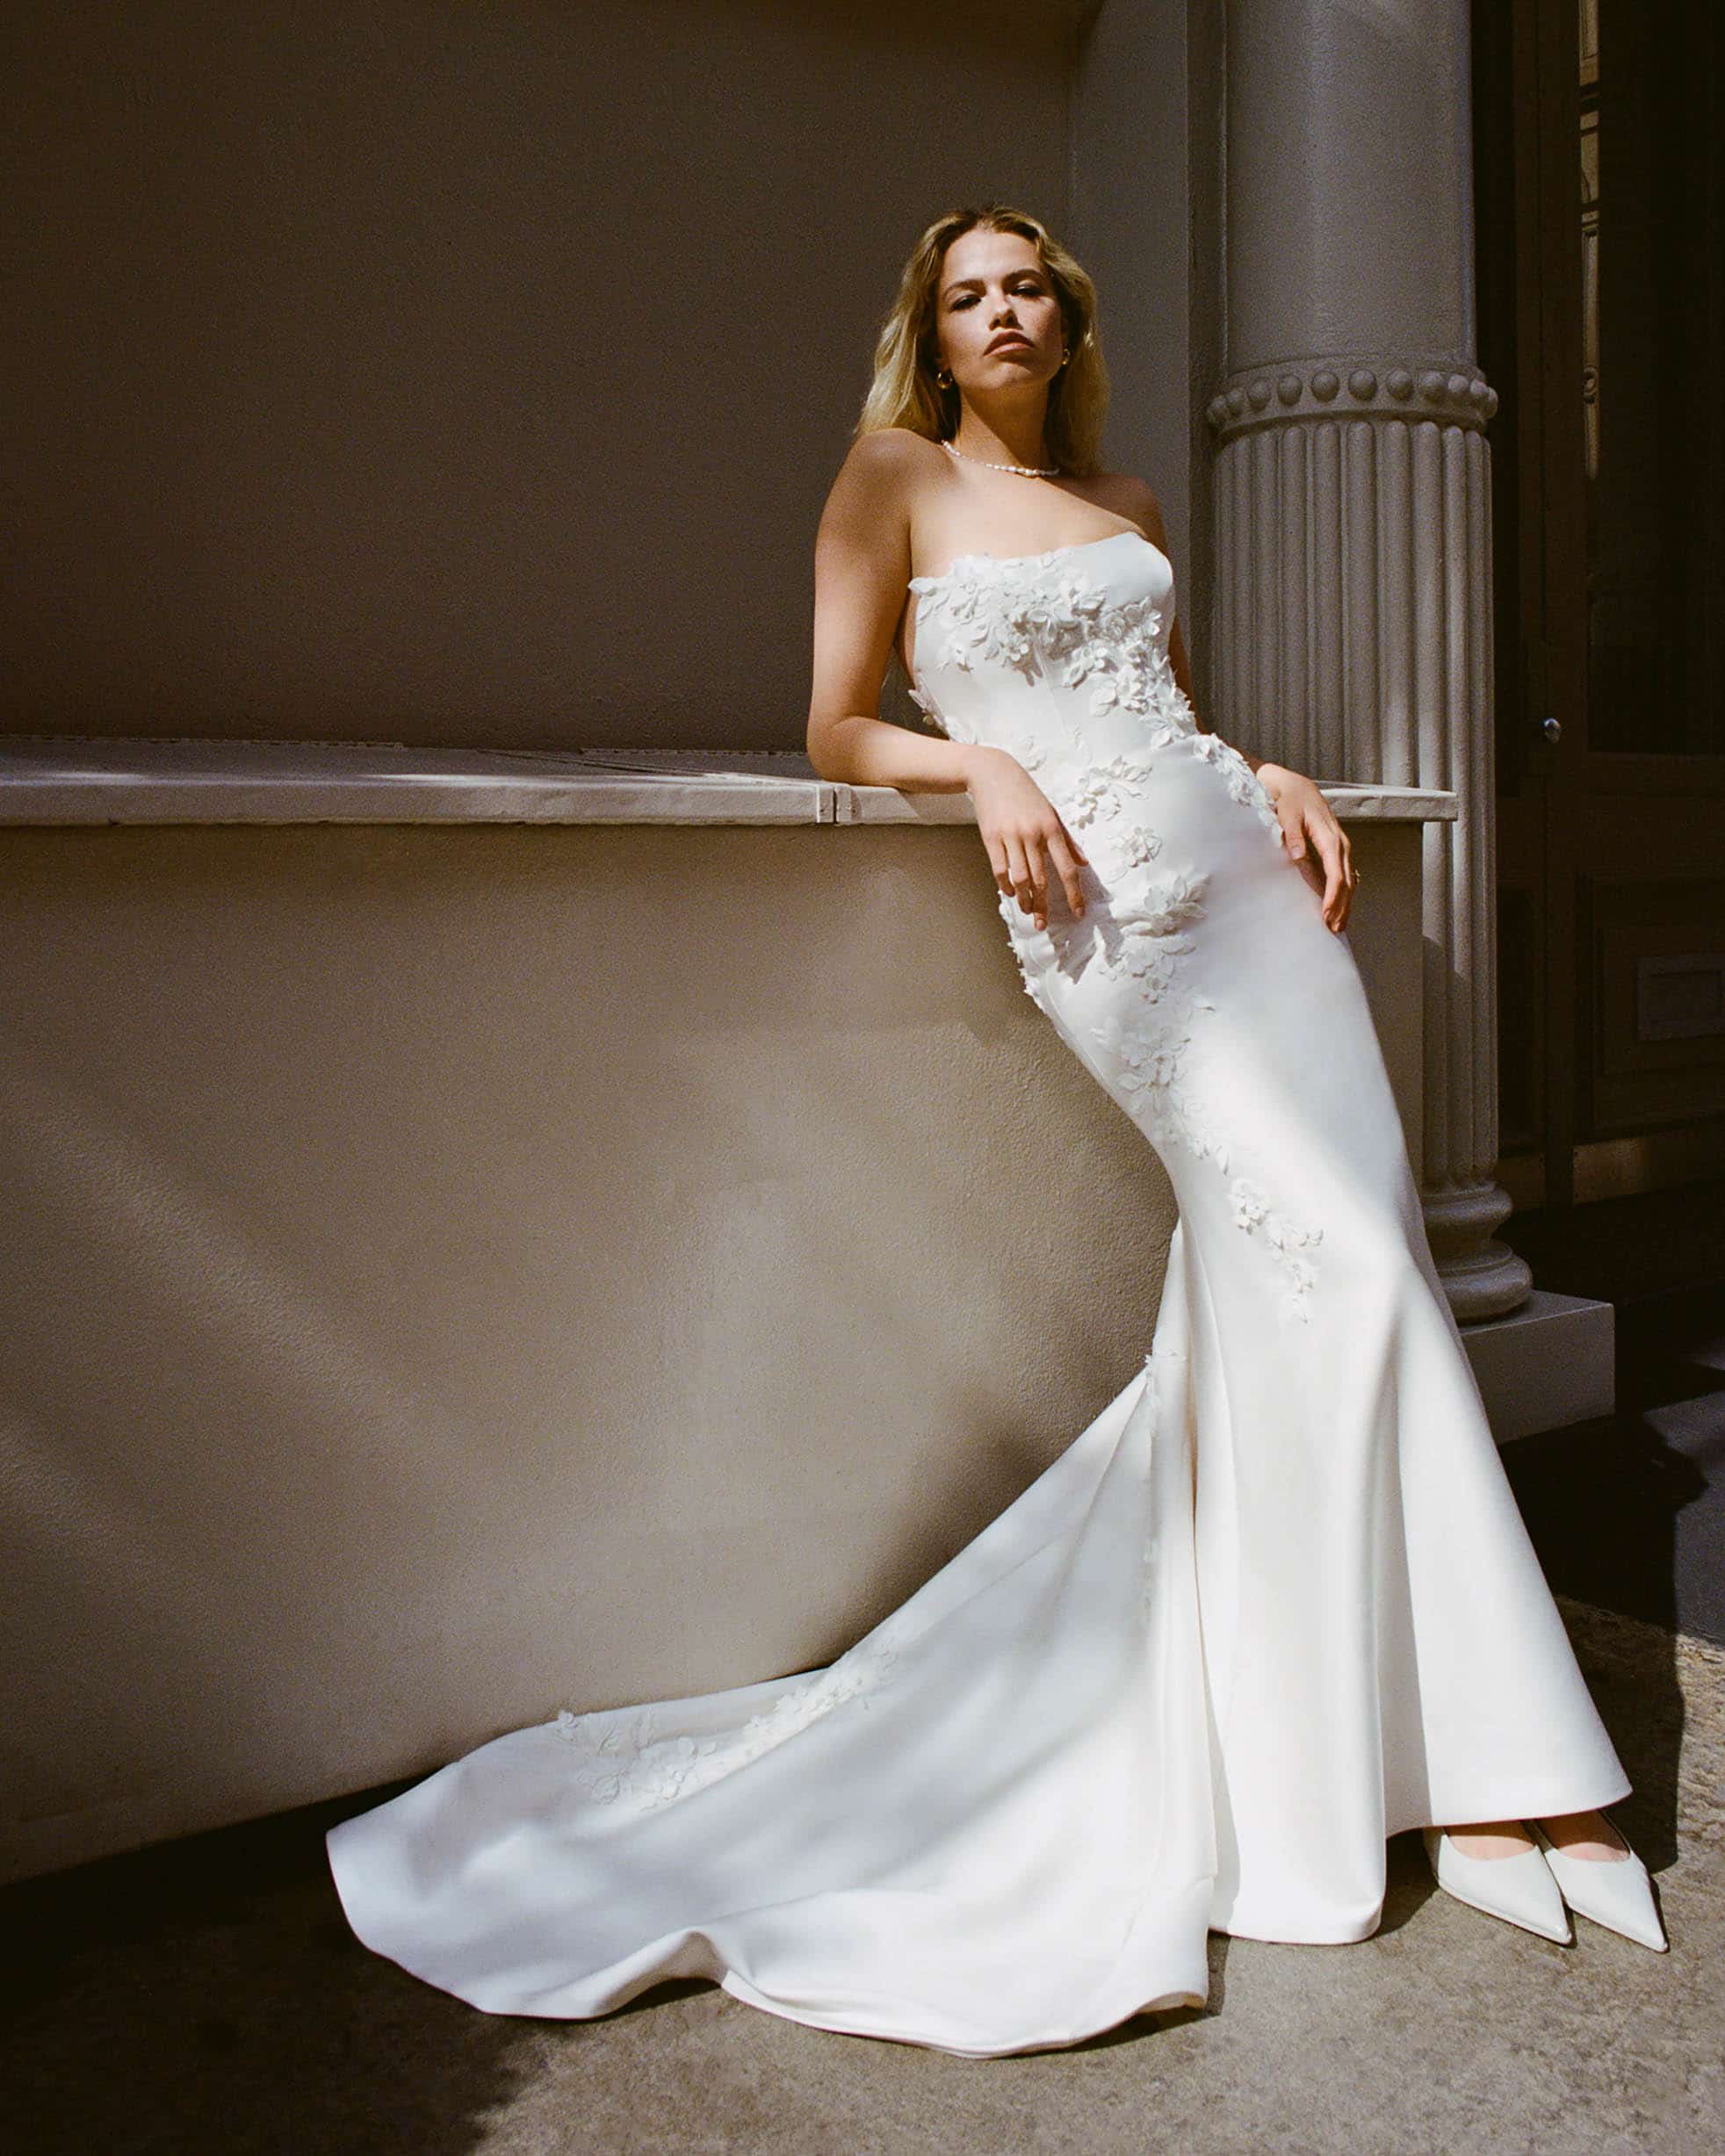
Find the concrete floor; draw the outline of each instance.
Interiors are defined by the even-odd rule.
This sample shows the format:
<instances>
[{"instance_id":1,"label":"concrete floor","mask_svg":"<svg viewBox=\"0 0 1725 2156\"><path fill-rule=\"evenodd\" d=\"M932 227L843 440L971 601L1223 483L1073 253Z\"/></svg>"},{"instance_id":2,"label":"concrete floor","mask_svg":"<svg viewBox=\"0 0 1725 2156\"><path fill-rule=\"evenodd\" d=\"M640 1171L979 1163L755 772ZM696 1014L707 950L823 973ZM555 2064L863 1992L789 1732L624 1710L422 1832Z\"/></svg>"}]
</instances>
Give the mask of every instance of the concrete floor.
<instances>
[{"instance_id":1,"label":"concrete floor","mask_svg":"<svg viewBox=\"0 0 1725 2156\"><path fill-rule=\"evenodd\" d=\"M1356 1947L1295 1948L1213 1939L1214 1998L1209 2009L1143 2019L1074 2051L984 2062L810 2030L742 2006L709 1986L669 1985L602 2023L556 2023L487 2017L421 1985L357 1946L344 1926L322 1863L321 1830L361 1799L119 1858L0 1893L6 2014L0 2042L0 2143L18 2156L323 2152L763 2152L765 2156L962 2156L963 2152L1688 2152L1725 2148L1725 1649L1568 1601L1564 1615L1637 1790L1620 1816L1656 1875L1674 1950L1660 1958L1584 1923L1567 1950L1482 1916L1433 1892L1415 1837L1393 1844L1390 1904L1380 1935Z\"/></svg>"}]
</instances>

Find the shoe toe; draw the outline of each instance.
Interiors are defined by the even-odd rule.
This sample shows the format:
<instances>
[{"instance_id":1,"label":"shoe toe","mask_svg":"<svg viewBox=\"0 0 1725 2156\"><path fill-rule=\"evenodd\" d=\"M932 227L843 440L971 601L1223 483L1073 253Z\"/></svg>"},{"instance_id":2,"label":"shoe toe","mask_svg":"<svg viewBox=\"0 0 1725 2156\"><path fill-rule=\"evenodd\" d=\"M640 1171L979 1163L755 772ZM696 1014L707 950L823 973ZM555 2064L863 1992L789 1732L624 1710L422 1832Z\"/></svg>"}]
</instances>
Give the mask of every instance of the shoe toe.
<instances>
[{"instance_id":1,"label":"shoe toe","mask_svg":"<svg viewBox=\"0 0 1725 2156\"><path fill-rule=\"evenodd\" d=\"M1656 1952L1670 1950L1645 1865L1632 1851L1618 1861L1565 1857L1541 1831L1538 1837L1542 1856L1565 1902L1571 1910Z\"/></svg>"},{"instance_id":2,"label":"shoe toe","mask_svg":"<svg viewBox=\"0 0 1725 2156\"><path fill-rule=\"evenodd\" d=\"M1425 1829L1427 1854L1439 1886L1466 1904L1560 1944L1572 1944L1573 1935L1559 1885L1537 1847L1512 1856L1490 1859L1467 1857L1440 1829Z\"/></svg>"}]
</instances>

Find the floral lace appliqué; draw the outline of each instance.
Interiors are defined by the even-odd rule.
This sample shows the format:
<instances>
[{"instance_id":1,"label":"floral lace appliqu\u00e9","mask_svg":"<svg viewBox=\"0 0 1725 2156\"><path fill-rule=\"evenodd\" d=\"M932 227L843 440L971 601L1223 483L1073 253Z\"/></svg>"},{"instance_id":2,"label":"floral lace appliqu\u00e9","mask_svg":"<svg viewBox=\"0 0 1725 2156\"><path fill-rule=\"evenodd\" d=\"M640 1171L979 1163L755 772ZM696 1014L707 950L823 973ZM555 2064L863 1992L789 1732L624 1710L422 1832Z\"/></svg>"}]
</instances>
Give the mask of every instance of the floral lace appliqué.
<instances>
[{"instance_id":1,"label":"floral lace appliqu\u00e9","mask_svg":"<svg viewBox=\"0 0 1725 2156\"><path fill-rule=\"evenodd\" d=\"M884 1679L897 1658L895 1648L863 1642L833 1663L792 1685L769 1706L725 1737L696 1738L665 1729L663 1710L648 1706L616 1720L605 1713L581 1715L564 1709L554 1724L558 1736L575 1749L574 1787L598 1803L628 1800L639 1810L653 1811L691 1794L761 1756L843 1704L863 1698Z\"/></svg>"},{"instance_id":2,"label":"floral lace appliqu\u00e9","mask_svg":"<svg viewBox=\"0 0 1725 2156\"><path fill-rule=\"evenodd\" d=\"M1252 810L1280 847L1281 824L1267 790L1239 751L1199 725L1194 709L1173 675L1162 609L1148 595L1109 603L1107 594L1072 565L1070 549L1041 555L1021 559L972 555L958 557L943 574L910 580L920 615L940 622L945 632L945 660L964 673L998 663L1029 679L1052 673L1069 689L1089 688L1091 713L1131 712L1151 723L1145 746L1151 750L1184 739L1222 773L1231 797ZM934 724L951 737L951 725L919 687L912 685L913 699ZM1086 768L1081 785L1093 800L1112 767ZM1079 762L1089 766L1088 746L1068 722ZM1007 744L1027 769L1034 768L1016 743Z\"/></svg>"},{"instance_id":3,"label":"floral lace appliqu\u00e9","mask_svg":"<svg viewBox=\"0 0 1725 2156\"><path fill-rule=\"evenodd\" d=\"M1174 678L1166 647L1162 611L1153 599L1140 596L1110 603L1106 593L1071 565L1069 549L1041 556L1006 560L978 555L959 557L942 576L912 579L908 589L918 596L920 616L938 619L945 631L945 660L965 673L991 665L1004 666L1029 679L1056 669L1066 688L1090 687L1093 713L1122 710L1158 718L1181 733L1196 731L1195 716Z\"/></svg>"},{"instance_id":4,"label":"floral lace appliqu\u00e9","mask_svg":"<svg viewBox=\"0 0 1725 2156\"><path fill-rule=\"evenodd\" d=\"M1084 873L1087 912L1029 932L1011 893L998 896L1027 993L1053 1019L1052 975L1078 978L1092 964L1134 977L1138 993L1115 999L1127 1014L1090 1029L1135 1120L1149 1136L1212 1163L1225 1178L1233 1222L1274 1255L1286 1283L1285 1311L1304 1321L1322 1230L1284 1215L1234 1161L1229 1142L1207 1116L1184 1070L1195 1028L1213 1006L1187 984L1183 963L1195 948L1186 932L1203 917L1207 875L1181 868L1157 869L1164 841L1150 823L1144 803L1159 752L1183 742L1222 776L1231 799L1250 809L1281 849L1281 823L1267 791L1238 749L1203 728L1172 673L1161 609L1150 597L1110 598L1074 567L1068 549L1023 559L962 556L941 576L912 580L923 618L938 621L944 632L943 662L964 673L997 666L1075 691L1087 689L1090 715L1134 713L1144 725L1130 746L1101 757L1065 696L1051 698L1047 720L1068 737L1058 761L1068 767L1051 795L1095 864ZM1029 769L1043 761L1043 745L1000 740Z\"/></svg>"},{"instance_id":5,"label":"floral lace appliqu\u00e9","mask_svg":"<svg viewBox=\"0 0 1725 2156\"><path fill-rule=\"evenodd\" d=\"M907 693L912 703L916 705L932 726L943 734L948 732L947 722L923 690L913 681L907 683Z\"/></svg>"},{"instance_id":6,"label":"floral lace appliqu\u00e9","mask_svg":"<svg viewBox=\"0 0 1725 2156\"><path fill-rule=\"evenodd\" d=\"M1284 841L1281 818L1266 788L1239 751L1214 733L1200 731L1194 739L1194 748L1222 773L1231 797L1252 810L1280 846Z\"/></svg>"},{"instance_id":7,"label":"floral lace appliqu\u00e9","mask_svg":"<svg viewBox=\"0 0 1725 2156\"><path fill-rule=\"evenodd\" d=\"M1061 972L1075 978L1092 964L1134 977L1137 993L1114 999L1124 1014L1088 1028L1111 1072L1113 1085L1135 1121L1152 1141L1210 1162L1226 1179L1233 1222L1272 1253L1284 1278L1283 1313L1303 1322L1309 1320L1307 1297L1317 1276L1311 1255L1322 1241L1322 1229L1284 1215L1236 1161L1231 1143L1209 1117L1186 1069L1195 1031L1214 1004L1189 986L1183 963L1195 948L1187 931L1202 918L1208 876L1180 868L1137 879L1134 891L1118 891L1079 919L1061 922L1057 934L1028 935L1018 924L1014 899L1000 895L1027 992L1052 1020L1057 1013L1050 977Z\"/></svg>"},{"instance_id":8,"label":"floral lace appliqu\u00e9","mask_svg":"<svg viewBox=\"0 0 1725 2156\"><path fill-rule=\"evenodd\" d=\"M1106 633L1107 595L1062 562L1065 549L1040 556L1005 560L985 555L959 556L942 575L911 579L908 588L919 602L919 622L926 613L939 618L945 631L948 660L967 673L979 666L1001 665L1030 679L1048 665L1082 653Z\"/></svg>"}]
</instances>

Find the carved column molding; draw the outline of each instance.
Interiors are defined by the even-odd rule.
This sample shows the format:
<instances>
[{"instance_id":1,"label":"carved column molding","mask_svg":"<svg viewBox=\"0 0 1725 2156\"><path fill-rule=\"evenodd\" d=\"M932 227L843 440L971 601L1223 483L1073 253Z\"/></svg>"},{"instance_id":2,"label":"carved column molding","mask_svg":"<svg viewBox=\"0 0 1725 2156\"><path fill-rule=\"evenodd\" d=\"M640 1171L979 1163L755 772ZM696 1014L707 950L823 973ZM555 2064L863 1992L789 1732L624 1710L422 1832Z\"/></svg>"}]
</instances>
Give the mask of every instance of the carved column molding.
<instances>
[{"instance_id":1,"label":"carved column molding","mask_svg":"<svg viewBox=\"0 0 1725 2156\"><path fill-rule=\"evenodd\" d=\"M1352 0L1223 0L1223 343L1220 386L1211 400L1216 554L1209 674L1219 729L1247 747L1324 778L1440 784L1459 795L1460 822L1426 829L1424 1199L1433 1248L1458 1318L1498 1315L1527 1299L1529 1270L1492 1237L1511 1203L1492 1180L1498 1143L1488 422L1498 400L1470 357L1475 352L1469 0L1397 0L1393 11L1361 9Z\"/></svg>"},{"instance_id":2,"label":"carved column molding","mask_svg":"<svg viewBox=\"0 0 1725 2156\"><path fill-rule=\"evenodd\" d=\"M1458 1319L1496 1315L1524 1301L1533 1285L1527 1265L1492 1237L1512 1202L1491 1179L1497 1156L1496 886L1492 770L1489 421L1498 398L1476 371L1412 355L1350 352L1259 364L1231 376L1207 407L1215 441L1217 582L1213 694L1221 732L1317 777L1447 787L1460 797L1459 820L1425 829L1424 1203L1433 1248Z\"/></svg>"}]
</instances>

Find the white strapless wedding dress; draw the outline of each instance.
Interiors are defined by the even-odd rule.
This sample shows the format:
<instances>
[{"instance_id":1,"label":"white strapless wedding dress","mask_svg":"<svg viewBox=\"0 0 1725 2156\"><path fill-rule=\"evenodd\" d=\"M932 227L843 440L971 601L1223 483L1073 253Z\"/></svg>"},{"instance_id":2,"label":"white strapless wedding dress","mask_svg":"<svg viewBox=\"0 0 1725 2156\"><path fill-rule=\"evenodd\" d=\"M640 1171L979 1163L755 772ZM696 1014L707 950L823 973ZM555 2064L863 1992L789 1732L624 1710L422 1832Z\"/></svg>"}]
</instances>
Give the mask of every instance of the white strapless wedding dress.
<instances>
[{"instance_id":1,"label":"white strapless wedding dress","mask_svg":"<svg viewBox=\"0 0 1725 2156\"><path fill-rule=\"evenodd\" d=\"M1428 1244L1398 1116L1349 943L1328 929L1251 768L1195 719L1167 664L1173 574L1161 552L1130 531L1027 558L968 557L914 585L918 699L952 738L1007 748L1034 775L1089 854L1082 919L1053 892L1047 930L1000 901L1029 994L1166 1163L1180 1208L1151 1350L1130 1382L1014 1503L883 1623L826 1669L699 1698L573 1716L504 1735L328 1835L335 1881L358 1937L418 1976L492 2013L593 2017L669 1976L711 1977L741 2001L806 2023L984 2056L1071 2044L1141 2011L1205 2000L1208 1931L1315 1943L1361 1940L1380 1922L1388 1835L1424 1825L1567 1813L1613 1802L1628 1791L1513 1503Z\"/></svg>"}]
</instances>

